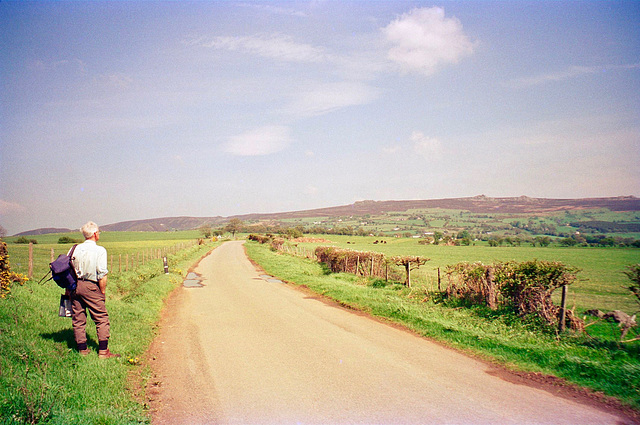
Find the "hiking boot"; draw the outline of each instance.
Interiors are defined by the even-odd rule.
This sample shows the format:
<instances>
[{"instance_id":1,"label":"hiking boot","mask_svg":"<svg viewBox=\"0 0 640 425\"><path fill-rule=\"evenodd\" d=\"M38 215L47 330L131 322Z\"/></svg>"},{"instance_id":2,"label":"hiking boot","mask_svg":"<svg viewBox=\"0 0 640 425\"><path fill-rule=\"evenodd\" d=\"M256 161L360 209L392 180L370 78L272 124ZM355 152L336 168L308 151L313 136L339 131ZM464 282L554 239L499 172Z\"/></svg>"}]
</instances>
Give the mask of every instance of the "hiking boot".
<instances>
[{"instance_id":1,"label":"hiking boot","mask_svg":"<svg viewBox=\"0 0 640 425\"><path fill-rule=\"evenodd\" d=\"M82 356L86 356L90 354L91 350L87 348L88 349L80 350L79 349L79 354Z\"/></svg>"},{"instance_id":2,"label":"hiking boot","mask_svg":"<svg viewBox=\"0 0 640 425\"><path fill-rule=\"evenodd\" d=\"M106 350L100 350L98 354L98 355L100 359L115 358L121 357L121 355L119 354L113 353L108 349Z\"/></svg>"}]
</instances>

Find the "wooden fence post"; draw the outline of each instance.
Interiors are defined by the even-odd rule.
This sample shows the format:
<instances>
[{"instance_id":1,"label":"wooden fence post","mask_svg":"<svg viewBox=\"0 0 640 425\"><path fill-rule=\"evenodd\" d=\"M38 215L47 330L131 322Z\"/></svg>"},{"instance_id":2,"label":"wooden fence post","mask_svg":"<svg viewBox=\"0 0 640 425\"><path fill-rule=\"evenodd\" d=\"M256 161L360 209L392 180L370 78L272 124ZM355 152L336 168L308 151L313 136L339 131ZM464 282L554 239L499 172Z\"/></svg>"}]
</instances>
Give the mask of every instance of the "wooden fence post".
<instances>
[{"instance_id":1,"label":"wooden fence post","mask_svg":"<svg viewBox=\"0 0 640 425\"><path fill-rule=\"evenodd\" d=\"M28 273L27 277L30 279L32 278L33 274L33 244L31 241L29 244L29 250L28 269Z\"/></svg>"},{"instance_id":2,"label":"wooden fence post","mask_svg":"<svg viewBox=\"0 0 640 425\"><path fill-rule=\"evenodd\" d=\"M566 325L566 301L568 289L568 285L563 285L562 290L561 304L560 319L559 328L560 332L564 332Z\"/></svg>"},{"instance_id":3,"label":"wooden fence post","mask_svg":"<svg viewBox=\"0 0 640 425\"><path fill-rule=\"evenodd\" d=\"M410 270L411 263L409 260L406 264L406 285L407 287L411 287L411 283Z\"/></svg>"},{"instance_id":4,"label":"wooden fence post","mask_svg":"<svg viewBox=\"0 0 640 425\"><path fill-rule=\"evenodd\" d=\"M441 280L440 267L437 268L437 273L438 291L441 292Z\"/></svg>"}]
</instances>

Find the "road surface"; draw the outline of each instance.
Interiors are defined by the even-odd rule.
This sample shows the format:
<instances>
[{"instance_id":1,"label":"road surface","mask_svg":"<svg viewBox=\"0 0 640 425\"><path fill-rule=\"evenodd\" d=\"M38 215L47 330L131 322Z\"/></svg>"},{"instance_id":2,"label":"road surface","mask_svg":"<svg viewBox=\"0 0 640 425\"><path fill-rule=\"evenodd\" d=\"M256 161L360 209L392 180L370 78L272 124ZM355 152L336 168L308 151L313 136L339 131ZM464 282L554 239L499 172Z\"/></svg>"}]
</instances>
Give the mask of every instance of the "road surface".
<instances>
[{"instance_id":1,"label":"road surface","mask_svg":"<svg viewBox=\"0 0 640 425\"><path fill-rule=\"evenodd\" d=\"M547 391L502 379L494 367L419 337L411 333L322 301L289 285L266 278L247 258L241 241L224 243L202 260L194 271L202 276L202 287L178 288L170 299L160 332L152 347L154 374L150 389L153 424L588 424L617 424L630 422L613 412L557 396Z\"/></svg>"}]
</instances>

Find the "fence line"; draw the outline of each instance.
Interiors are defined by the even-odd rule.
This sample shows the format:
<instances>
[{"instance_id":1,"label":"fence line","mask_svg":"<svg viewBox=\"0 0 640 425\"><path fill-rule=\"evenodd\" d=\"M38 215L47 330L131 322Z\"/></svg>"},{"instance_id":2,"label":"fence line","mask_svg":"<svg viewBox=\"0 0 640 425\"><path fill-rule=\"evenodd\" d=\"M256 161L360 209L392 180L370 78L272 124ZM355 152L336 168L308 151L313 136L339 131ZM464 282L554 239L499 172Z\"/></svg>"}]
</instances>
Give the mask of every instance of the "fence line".
<instances>
[{"instance_id":1,"label":"fence line","mask_svg":"<svg viewBox=\"0 0 640 425\"><path fill-rule=\"evenodd\" d=\"M108 257L107 262L109 271L112 275L116 273L114 266L114 257L117 257L117 273L126 272L130 270L134 270L150 261L162 259L164 256L173 255L180 251L191 247L198 244L198 240L184 242L180 242L173 245L159 248L152 248L150 247L125 253L124 264L123 263L123 253L111 254L107 254ZM42 252L35 252L33 243L30 243L28 248L27 273L28 278L33 278L34 268L48 269L48 264L55 259L55 251L53 247L50 249L50 253L48 257L44 257ZM64 249L60 254L67 253L68 249ZM14 269L16 265L14 262Z\"/></svg>"}]
</instances>

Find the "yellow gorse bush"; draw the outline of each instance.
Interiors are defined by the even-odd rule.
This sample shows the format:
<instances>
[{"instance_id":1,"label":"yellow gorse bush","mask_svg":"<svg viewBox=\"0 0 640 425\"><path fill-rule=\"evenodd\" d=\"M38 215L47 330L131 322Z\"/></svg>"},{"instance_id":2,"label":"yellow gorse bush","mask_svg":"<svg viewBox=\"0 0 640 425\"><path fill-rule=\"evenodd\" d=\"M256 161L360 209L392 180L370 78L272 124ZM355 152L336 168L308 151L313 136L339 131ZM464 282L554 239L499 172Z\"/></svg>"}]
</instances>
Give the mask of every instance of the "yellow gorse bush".
<instances>
[{"instance_id":1,"label":"yellow gorse bush","mask_svg":"<svg viewBox=\"0 0 640 425\"><path fill-rule=\"evenodd\" d=\"M10 268L9 257L6 243L0 241L0 298L5 299L10 293L12 284L16 283L23 285L28 279L25 275L18 273L12 272Z\"/></svg>"}]
</instances>

